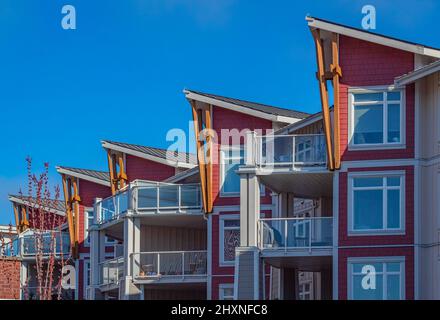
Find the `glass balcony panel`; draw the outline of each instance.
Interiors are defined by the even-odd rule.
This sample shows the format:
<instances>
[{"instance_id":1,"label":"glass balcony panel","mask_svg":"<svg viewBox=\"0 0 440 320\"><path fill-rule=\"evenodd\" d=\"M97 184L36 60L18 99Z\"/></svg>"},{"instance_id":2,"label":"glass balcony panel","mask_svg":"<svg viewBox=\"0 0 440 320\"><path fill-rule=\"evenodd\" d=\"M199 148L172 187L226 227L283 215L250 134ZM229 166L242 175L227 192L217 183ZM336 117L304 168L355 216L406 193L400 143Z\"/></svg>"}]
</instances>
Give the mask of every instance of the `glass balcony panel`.
<instances>
[{"instance_id":1,"label":"glass balcony panel","mask_svg":"<svg viewBox=\"0 0 440 320\"><path fill-rule=\"evenodd\" d=\"M195 208L200 207L201 201L200 187L197 185L182 185L181 188L181 206L187 208Z\"/></svg>"},{"instance_id":2,"label":"glass balcony panel","mask_svg":"<svg viewBox=\"0 0 440 320\"><path fill-rule=\"evenodd\" d=\"M159 207L161 208L174 207L179 207L179 186L177 185L171 185L169 186L160 186L159 189Z\"/></svg>"},{"instance_id":3,"label":"glass balcony panel","mask_svg":"<svg viewBox=\"0 0 440 320\"><path fill-rule=\"evenodd\" d=\"M158 207L157 198L157 187L141 187L143 188L138 188L137 197L138 195L138 208L143 209L152 208L156 208Z\"/></svg>"}]
</instances>

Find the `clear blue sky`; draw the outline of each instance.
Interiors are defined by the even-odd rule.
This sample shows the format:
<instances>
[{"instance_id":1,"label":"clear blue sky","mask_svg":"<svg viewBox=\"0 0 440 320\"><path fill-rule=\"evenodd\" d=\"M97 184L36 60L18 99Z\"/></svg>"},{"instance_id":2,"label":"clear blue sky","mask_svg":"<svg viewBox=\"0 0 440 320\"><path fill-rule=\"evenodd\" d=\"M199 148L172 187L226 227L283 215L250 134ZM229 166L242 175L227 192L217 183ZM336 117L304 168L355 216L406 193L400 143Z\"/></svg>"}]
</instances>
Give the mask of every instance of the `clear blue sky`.
<instances>
[{"instance_id":1,"label":"clear blue sky","mask_svg":"<svg viewBox=\"0 0 440 320\"><path fill-rule=\"evenodd\" d=\"M19 188L26 185L26 155L32 156L35 165L48 161L52 166L61 165L106 170L106 159L99 140L106 139L163 147L168 146L165 137L168 128L184 128L187 132L190 110L181 89L188 88L312 112L319 111L319 95L314 74L316 69L313 42L304 18L308 14L357 27L361 25L361 7L366 4L374 4L377 10L377 32L434 46L440 47L440 39L437 32L440 1L370 1L335 0L329 1L225 0L64 0L2 0L0 6L0 88L1 132L0 183L0 223L8 223L13 220L12 209L6 194L18 192ZM62 18L61 7L66 4L75 5L77 13L77 30L62 30L60 22ZM52 184L59 183L59 178L53 168L51 174Z\"/></svg>"}]
</instances>

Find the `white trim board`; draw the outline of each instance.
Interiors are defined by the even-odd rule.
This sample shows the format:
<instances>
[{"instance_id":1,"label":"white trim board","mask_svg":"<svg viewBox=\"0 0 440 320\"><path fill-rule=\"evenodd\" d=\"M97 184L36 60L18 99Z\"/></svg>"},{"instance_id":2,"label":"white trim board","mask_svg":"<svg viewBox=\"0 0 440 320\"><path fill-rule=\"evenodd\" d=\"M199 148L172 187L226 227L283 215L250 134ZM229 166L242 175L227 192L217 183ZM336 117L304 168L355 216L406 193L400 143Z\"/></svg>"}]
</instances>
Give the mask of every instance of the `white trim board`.
<instances>
[{"instance_id":1,"label":"white trim board","mask_svg":"<svg viewBox=\"0 0 440 320\"><path fill-rule=\"evenodd\" d=\"M271 114L267 113L261 111L248 108L238 105L227 102L213 98L198 94L188 90L183 91L188 100L194 100L211 105L214 105L226 109L237 112L272 121L290 124L298 122L302 119Z\"/></svg>"},{"instance_id":2,"label":"white trim board","mask_svg":"<svg viewBox=\"0 0 440 320\"><path fill-rule=\"evenodd\" d=\"M338 24L326 21L321 20L317 18L311 17L306 17L306 20L310 28L320 29L331 32L366 41L371 42L390 47L414 53L437 58L440 58L440 50L438 50L420 45L411 43L404 41L380 35L365 31L359 30Z\"/></svg>"},{"instance_id":3,"label":"white trim board","mask_svg":"<svg viewBox=\"0 0 440 320\"><path fill-rule=\"evenodd\" d=\"M73 171L57 166L56 169L58 173L63 174L77 178L91 182L109 187L110 187L110 183L111 182L92 177Z\"/></svg>"}]
</instances>

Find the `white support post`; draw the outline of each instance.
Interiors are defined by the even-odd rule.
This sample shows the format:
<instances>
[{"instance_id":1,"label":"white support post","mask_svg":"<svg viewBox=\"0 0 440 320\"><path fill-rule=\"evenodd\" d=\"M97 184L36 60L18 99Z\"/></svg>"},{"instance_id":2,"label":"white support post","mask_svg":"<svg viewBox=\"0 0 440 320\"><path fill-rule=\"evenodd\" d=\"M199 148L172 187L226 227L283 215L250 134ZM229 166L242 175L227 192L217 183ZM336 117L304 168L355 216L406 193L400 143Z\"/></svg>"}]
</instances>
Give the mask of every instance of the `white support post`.
<instances>
[{"instance_id":1,"label":"white support post","mask_svg":"<svg viewBox=\"0 0 440 320\"><path fill-rule=\"evenodd\" d=\"M255 164L255 151L257 148L255 147L257 141L255 132L249 131L246 132L245 157L246 155L245 164L247 166L254 166Z\"/></svg>"}]
</instances>

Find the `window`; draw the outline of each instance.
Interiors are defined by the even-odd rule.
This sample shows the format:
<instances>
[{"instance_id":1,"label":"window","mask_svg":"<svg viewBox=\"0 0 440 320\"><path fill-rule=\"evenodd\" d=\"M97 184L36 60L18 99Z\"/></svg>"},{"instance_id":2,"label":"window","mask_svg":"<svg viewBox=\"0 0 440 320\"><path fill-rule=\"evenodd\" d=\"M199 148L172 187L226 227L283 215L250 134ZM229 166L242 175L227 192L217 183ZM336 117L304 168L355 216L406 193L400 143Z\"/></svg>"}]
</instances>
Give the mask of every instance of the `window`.
<instances>
[{"instance_id":1,"label":"window","mask_svg":"<svg viewBox=\"0 0 440 320\"><path fill-rule=\"evenodd\" d=\"M224 219L220 218L221 220L220 245L220 255L221 259L220 263L223 264L232 265L235 260L235 247L239 246L240 242L240 219Z\"/></svg>"},{"instance_id":2,"label":"window","mask_svg":"<svg viewBox=\"0 0 440 320\"><path fill-rule=\"evenodd\" d=\"M405 286L404 258L400 257L394 258L359 258L348 261L349 282L348 298L355 300L401 300L405 298L404 290ZM371 286L371 281L375 282L375 288ZM365 277L375 280L364 281ZM366 282L370 286L365 287ZM372 269L374 272L370 273Z\"/></svg>"},{"instance_id":3,"label":"window","mask_svg":"<svg viewBox=\"0 0 440 320\"><path fill-rule=\"evenodd\" d=\"M236 197L240 196L240 176L236 172L239 168L239 166L244 164L244 151L242 147L227 147L222 150L220 154L221 168L220 172L221 176L221 190L220 195L223 197ZM264 197L265 191L264 185L260 184L260 195Z\"/></svg>"},{"instance_id":4,"label":"window","mask_svg":"<svg viewBox=\"0 0 440 320\"><path fill-rule=\"evenodd\" d=\"M232 284L220 284L219 289L219 300L233 300L234 298L234 285Z\"/></svg>"},{"instance_id":5,"label":"window","mask_svg":"<svg viewBox=\"0 0 440 320\"><path fill-rule=\"evenodd\" d=\"M91 284L91 270L90 261L86 260L84 262L84 291L83 289L84 298L88 298L86 297L87 293L87 289Z\"/></svg>"},{"instance_id":6,"label":"window","mask_svg":"<svg viewBox=\"0 0 440 320\"><path fill-rule=\"evenodd\" d=\"M299 284L298 287L298 291L299 299L302 300L313 300L313 287L314 273L312 272L299 272L298 275Z\"/></svg>"},{"instance_id":7,"label":"window","mask_svg":"<svg viewBox=\"0 0 440 320\"><path fill-rule=\"evenodd\" d=\"M221 176L222 174L221 195L224 196L239 196L240 192L240 176L235 172L239 167L240 165L244 164L244 152L242 148L235 147L229 147L221 151Z\"/></svg>"},{"instance_id":8,"label":"window","mask_svg":"<svg viewBox=\"0 0 440 320\"><path fill-rule=\"evenodd\" d=\"M390 232L402 232L404 229L404 191L403 182L404 173L399 174L369 175L351 176L349 183L351 190L349 197L350 206L349 225L351 232L375 232L379 231Z\"/></svg>"},{"instance_id":9,"label":"window","mask_svg":"<svg viewBox=\"0 0 440 320\"><path fill-rule=\"evenodd\" d=\"M352 132L350 146L369 145L399 145L403 143L402 139L403 117L403 91L398 90L388 91L366 90L359 91L355 90L351 93L352 108L351 113Z\"/></svg>"},{"instance_id":10,"label":"window","mask_svg":"<svg viewBox=\"0 0 440 320\"><path fill-rule=\"evenodd\" d=\"M86 217L84 235L85 240L85 244L90 245L90 243L89 228L93 225L94 219L94 211L92 210L86 210L85 213Z\"/></svg>"}]
</instances>

